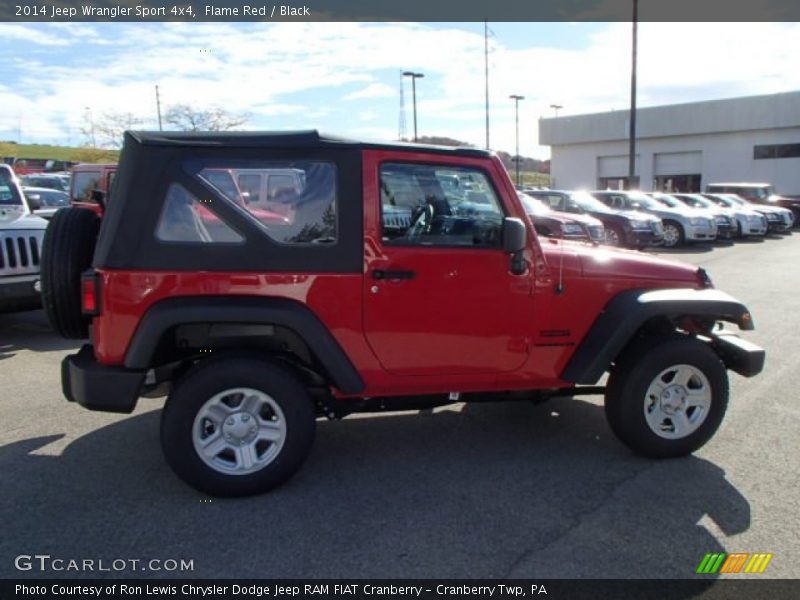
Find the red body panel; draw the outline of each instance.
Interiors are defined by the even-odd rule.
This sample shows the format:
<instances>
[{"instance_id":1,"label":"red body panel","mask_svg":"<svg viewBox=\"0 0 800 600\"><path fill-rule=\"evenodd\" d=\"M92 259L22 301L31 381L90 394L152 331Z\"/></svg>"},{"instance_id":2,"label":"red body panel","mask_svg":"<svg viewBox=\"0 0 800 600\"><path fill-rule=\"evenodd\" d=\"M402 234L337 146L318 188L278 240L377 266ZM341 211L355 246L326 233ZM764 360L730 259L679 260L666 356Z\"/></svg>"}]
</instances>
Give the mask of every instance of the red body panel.
<instances>
[{"instance_id":1,"label":"red body panel","mask_svg":"<svg viewBox=\"0 0 800 600\"><path fill-rule=\"evenodd\" d=\"M102 271L101 315L94 319L93 337L97 361L109 365L120 365L142 316L155 303L166 298L226 295L276 297L296 300L314 312L337 340L365 382L364 396L568 387L557 377L605 304L619 292L630 288L701 287L692 267L651 258L640 253L614 251L549 239L540 244L500 160L378 150L363 150L364 234L364 274L282 274L254 273ZM448 248L383 246L381 239L378 174L381 161L402 161L474 166L484 171L495 185L507 215L520 217L527 226L529 244L524 256L531 266L523 276L510 273L510 257L499 249ZM375 269L414 271L413 280L376 280L371 276ZM564 291L556 292L560 280Z\"/></svg>"}]
</instances>

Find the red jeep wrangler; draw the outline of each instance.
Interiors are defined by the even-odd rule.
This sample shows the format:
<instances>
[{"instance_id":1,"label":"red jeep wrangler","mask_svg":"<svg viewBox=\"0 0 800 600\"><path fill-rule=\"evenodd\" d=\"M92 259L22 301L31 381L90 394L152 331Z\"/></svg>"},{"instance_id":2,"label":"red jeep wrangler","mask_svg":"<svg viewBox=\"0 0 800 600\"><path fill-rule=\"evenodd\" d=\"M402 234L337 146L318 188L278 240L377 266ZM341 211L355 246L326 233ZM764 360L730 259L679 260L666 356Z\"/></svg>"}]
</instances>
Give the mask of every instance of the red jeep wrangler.
<instances>
[{"instance_id":1,"label":"red jeep wrangler","mask_svg":"<svg viewBox=\"0 0 800 600\"><path fill-rule=\"evenodd\" d=\"M102 221L86 208L60 210L49 225L42 257L45 306L53 326L67 337L91 337L91 342L62 362L64 396L88 409L130 413L141 396L169 395L162 415L161 438L166 460L180 477L206 494L234 496L264 492L290 478L310 452L318 415L337 419L351 412L414 409L464 401L603 393L610 428L632 449L649 457L679 457L700 448L718 429L728 402L727 368L749 377L762 371L764 351L716 326L722 320L750 330L754 325L746 306L714 288L704 270L632 252L537 237L502 163L488 151L390 143L366 143L320 136L316 133L214 133L128 132L113 194ZM225 171L252 175L291 174L282 193L237 195L218 176ZM445 183L454 177L473 182L468 196ZM606 372L610 373L606 386L596 386ZM264 212L284 218L258 218Z\"/></svg>"}]
</instances>

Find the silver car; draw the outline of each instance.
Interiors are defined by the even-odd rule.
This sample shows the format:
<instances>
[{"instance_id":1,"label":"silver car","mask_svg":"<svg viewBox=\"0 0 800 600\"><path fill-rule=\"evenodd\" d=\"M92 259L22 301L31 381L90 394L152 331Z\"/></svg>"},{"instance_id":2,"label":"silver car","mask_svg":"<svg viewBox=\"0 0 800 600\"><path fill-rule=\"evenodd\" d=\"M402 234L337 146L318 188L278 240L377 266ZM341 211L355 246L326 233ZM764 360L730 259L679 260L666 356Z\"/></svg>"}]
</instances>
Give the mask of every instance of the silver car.
<instances>
[{"instance_id":1,"label":"silver car","mask_svg":"<svg viewBox=\"0 0 800 600\"><path fill-rule=\"evenodd\" d=\"M673 247L689 242L712 241L717 238L717 226L713 216L704 211L693 209L676 201L676 206L671 206L661 202L641 192L635 191L600 191L592 193L596 197L613 208L643 211L658 217L662 220L664 228L664 247Z\"/></svg>"},{"instance_id":2,"label":"silver car","mask_svg":"<svg viewBox=\"0 0 800 600\"><path fill-rule=\"evenodd\" d=\"M739 204L722 194L710 194L706 193L704 196L721 207L727 208L731 210L737 221L737 233L738 237L755 236L765 236L768 230L767 219L764 215L744 205Z\"/></svg>"},{"instance_id":3,"label":"silver car","mask_svg":"<svg viewBox=\"0 0 800 600\"><path fill-rule=\"evenodd\" d=\"M714 195L737 206L753 210L763 215L766 219L768 231L786 232L792 228L794 221L794 217L793 212L789 209L774 205L770 205L754 203L735 194L729 193L714 194Z\"/></svg>"}]
</instances>

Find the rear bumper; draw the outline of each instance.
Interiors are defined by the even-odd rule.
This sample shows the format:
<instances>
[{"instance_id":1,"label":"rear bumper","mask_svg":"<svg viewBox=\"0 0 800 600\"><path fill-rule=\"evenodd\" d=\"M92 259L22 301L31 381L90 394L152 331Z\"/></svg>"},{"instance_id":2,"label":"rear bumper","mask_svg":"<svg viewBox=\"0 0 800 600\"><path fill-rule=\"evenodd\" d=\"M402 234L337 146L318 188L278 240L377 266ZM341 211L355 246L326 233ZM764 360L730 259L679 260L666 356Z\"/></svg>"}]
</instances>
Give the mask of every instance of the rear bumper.
<instances>
[{"instance_id":1,"label":"rear bumper","mask_svg":"<svg viewBox=\"0 0 800 600\"><path fill-rule=\"evenodd\" d=\"M68 401L77 403L90 410L120 413L129 413L134 410L145 375L145 371L140 371L102 365L95 360L93 347L87 344L83 346L77 354L69 355L62 361L62 391Z\"/></svg>"},{"instance_id":2,"label":"rear bumper","mask_svg":"<svg viewBox=\"0 0 800 600\"><path fill-rule=\"evenodd\" d=\"M726 367L745 377L753 377L762 371L765 361L765 351L760 347L729 332L722 332L711 336L713 345Z\"/></svg>"}]
</instances>

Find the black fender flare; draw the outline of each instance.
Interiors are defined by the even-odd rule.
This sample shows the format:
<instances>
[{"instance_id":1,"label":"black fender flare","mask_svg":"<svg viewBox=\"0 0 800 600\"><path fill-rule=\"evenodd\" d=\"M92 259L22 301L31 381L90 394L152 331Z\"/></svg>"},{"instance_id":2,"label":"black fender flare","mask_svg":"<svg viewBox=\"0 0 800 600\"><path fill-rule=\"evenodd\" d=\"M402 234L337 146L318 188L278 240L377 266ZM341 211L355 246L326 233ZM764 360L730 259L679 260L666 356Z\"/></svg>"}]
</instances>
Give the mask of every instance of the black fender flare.
<instances>
[{"instance_id":1,"label":"black fender flare","mask_svg":"<svg viewBox=\"0 0 800 600\"><path fill-rule=\"evenodd\" d=\"M127 369L142 370L150 368L160 339L167 330L178 325L197 323L230 323L269 324L283 326L296 332L307 344L325 370L332 383L341 391L348 394L360 394L364 388L364 382L347 355L327 328L309 308L298 302L283 298L267 298L236 296L205 296L186 298L173 298L160 301L149 308L141 320L126 352L124 364Z\"/></svg>"},{"instance_id":2,"label":"black fender flare","mask_svg":"<svg viewBox=\"0 0 800 600\"><path fill-rule=\"evenodd\" d=\"M595 384L641 327L649 320L656 317L700 316L735 323L743 330L754 330L752 318L746 306L731 296L719 290L670 289L644 290L639 289L622 292L612 299L596 319L561 373L562 380L578 384Z\"/></svg>"}]
</instances>

